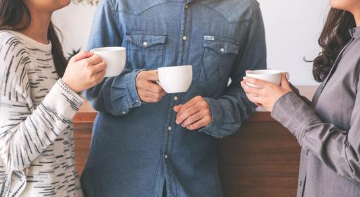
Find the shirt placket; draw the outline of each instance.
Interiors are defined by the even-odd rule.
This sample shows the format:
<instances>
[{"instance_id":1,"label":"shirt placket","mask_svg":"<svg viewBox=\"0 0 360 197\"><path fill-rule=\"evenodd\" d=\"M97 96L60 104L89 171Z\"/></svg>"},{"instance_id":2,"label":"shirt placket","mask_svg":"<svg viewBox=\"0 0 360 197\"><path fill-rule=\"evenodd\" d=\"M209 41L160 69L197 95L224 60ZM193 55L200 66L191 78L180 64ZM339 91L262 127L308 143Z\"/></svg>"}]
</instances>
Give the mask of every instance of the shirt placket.
<instances>
[{"instance_id":1,"label":"shirt placket","mask_svg":"<svg viewBox=\"0 0 360 197\"><path fill-rule=\"evenodd\" d=\"M167 192L169 196L177 196L176 184L175 179L169 170L169 160L171 156L171 148L174 142L175 138L176 118L176 114L173 109L175 105L179 105L181 102L181 94L172 94L170 103L169 108L167 124L165 126L165 147L164 151L165 169L165 174L167 182ZM190 15L190 6L191 0L185 0L181 5L183 8L183 12L181 16L181 28L179 38L179 50L178 57L176 61L177 65L186 65L188 57L188 52L190 47L189 44L189 35L191 22ZM177 127L182 129L179 126Z\"/></svg>"}]
</instances>

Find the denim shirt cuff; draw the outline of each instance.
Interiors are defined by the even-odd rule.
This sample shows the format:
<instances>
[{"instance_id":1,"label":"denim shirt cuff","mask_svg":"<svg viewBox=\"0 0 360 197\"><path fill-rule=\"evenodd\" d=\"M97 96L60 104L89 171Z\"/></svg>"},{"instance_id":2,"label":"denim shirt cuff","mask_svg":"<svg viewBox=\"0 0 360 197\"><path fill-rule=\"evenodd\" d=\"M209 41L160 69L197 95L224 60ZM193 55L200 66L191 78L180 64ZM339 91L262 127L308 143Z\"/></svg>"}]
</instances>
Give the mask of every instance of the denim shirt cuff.
<instances>
[{"instance_id":1,"label":"denim shirt cuff","mask_svg":"<svg viewBox=\"0 0 360 197\"><path fill-rule=\"evenodd\" d=\"M221 131L219 128L222 124L222 108L220 103L216 100L209 98L204 98L205 100L209 105L212 118L212 119L211 123L207 126L201 129L200 132L203 132L209 135L219 138L221 138L222 135L218 132Z\"/></svg>"},{"instance_id":2,"label":"denim shirt cuff","mask_svg":"<svg viewBox=\"0 0 360 197\"><path fill-rule=\"evenodd\" d=\"M128 83L128 88L130 95L130 97L131 107L137 107L141 106L142 103L137 91L136 82L137 75L144 70L134 70L131 74L130 81Z\"/></svg>"}]
</instances>

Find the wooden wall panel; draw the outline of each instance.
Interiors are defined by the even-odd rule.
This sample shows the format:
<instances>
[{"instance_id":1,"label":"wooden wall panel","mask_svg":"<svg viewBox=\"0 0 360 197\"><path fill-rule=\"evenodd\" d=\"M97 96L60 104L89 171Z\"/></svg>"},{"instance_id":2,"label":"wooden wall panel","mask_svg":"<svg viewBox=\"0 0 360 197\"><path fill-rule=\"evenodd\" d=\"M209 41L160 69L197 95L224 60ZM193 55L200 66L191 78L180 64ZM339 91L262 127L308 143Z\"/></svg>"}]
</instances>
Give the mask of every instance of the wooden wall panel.
<instances>
[{"instance_id":1,"label":"wooden wall panel","mask_svg":"<svg viewBox=\"0 0 360 197\"><path fill-rule=\"evenodd\" d=\"M234 135L221 140L218 151L219 159L219 171L223 186L225 197L296 197L297 182L300 153L300 148L294 137L284 128L279 123L273 122L245 122L241 130Z\"/></svg>"}]
</instances>

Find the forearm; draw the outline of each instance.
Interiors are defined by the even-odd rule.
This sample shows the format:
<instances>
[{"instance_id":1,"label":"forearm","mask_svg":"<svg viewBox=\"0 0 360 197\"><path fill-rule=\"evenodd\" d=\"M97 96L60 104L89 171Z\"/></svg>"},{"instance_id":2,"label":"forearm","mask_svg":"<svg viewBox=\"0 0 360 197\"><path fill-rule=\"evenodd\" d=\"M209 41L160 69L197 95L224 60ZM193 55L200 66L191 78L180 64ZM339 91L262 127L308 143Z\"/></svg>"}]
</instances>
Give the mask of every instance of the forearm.
<instances>
[{"instance_id":1,"label":"forearm","mask_svg":"<svg viewBox=\"0 0 360 197\"><path fill-rule=\"evenodd\" d=\"M301 95L301 94L298 88L294 86L294 85L290 83L290 86L293 92L298 95L298 97L306 103L306 105L311 106L311 101L306 97Z\"/></svg>"},{"instance_id":2,"label":"forearm","mask_svg":"<svg viewBox=\"0 0 360 197\"><path fill-rule=\"evenodd\" d=\"M345 131L336 127L336 126L330 123L324 123L310 107L293 92L290 92L281 97L274 107L272 114L274 118L285 126L298 140L301 146L312 153L318 158L327 166L335 172L350 179L355 180L360 182L360 160L359 162L360 154L360 140L357 138L351 138L350 133L358 132L359 128L355 128L358 126L353 126L349 131Z\"/></svg>"},{"instance_id":3,"label":"forearm","mask_svg":"<svg viewBox=\"0 0 360 197\"><path fill-rule=\"evenodd\" d=\"M108 78L98 85L86 91L85 91L84 95L91 104L95 110L105 113L109 113L116 116L128 114L132 108L141 106L141 101L137 92L136 83L136 77L140 70L128 71L130 70L125 70L122 74L116 77Z\"/></svg>"},{"instance_id":4,"label":"forearm","mask_svg":"<svg viewBox=\"0 0 360 197\"><path fill-rule=\"evenodd\" d=\"M233 134L238 131L241 126L243 120L246 120L251 114L255 112L256 106L248 100L245 93L240 86L234 86L229 88L228 92L218 99L205 98L209 105L212 117L212 121L210 125L202 129L201 131L206 133L217 138L222 138Z\"/></svg>"},{"instance_id":5,"label":"forearm","mask_svg":"<svg viewBox=\"0 0 360 197\"><path fill-rule=\"evenodd\" d=\"M72 123L72 119L83 103L83 99L67 87L64 83L59 80L44 99L42 103L33 111L30 110L26 102L21 102L1 99L0 104L1 105L0 109L1 113L0 120L0 153L2 158L9 167L14 170L22 170L25 168L30 166L31 162L35 159L54 142L57 137Z\"/></svg>"}]
</instances>

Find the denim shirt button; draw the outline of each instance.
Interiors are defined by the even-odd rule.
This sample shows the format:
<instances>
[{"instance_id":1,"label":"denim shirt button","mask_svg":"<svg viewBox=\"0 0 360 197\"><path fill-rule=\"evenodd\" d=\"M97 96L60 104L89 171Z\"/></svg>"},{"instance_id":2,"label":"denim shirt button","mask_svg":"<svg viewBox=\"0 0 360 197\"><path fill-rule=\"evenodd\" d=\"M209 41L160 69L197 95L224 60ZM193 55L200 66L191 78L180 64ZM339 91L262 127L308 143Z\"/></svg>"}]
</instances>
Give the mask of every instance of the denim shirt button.
<instances>
[{"instance_id":1,"label":"denim shirt button","mask_svg":"<svg viewBox=\"0 0 360 197\"><path fill-rule=\"evenodd\" d=\"M147 46L149 44L147 42L143 42L143 46Z\"/></svg>"},{"instance_id":2,"label":"denim shirt button","mask_svg":"<svg viewBox=\"0 0 360 197\"><path fill-rule=\"evenodd\" d=\"M168 130L171 131L172 129L172 127L170 126L168 126Z\"/></svg>"},{"instance_id":3,"label":"denim shirt button","mask_svg":"<svg viewBox=\"0 0 360 197\"><path fill-rule=\"evenodd\" d=\"M125 110L124 112L123 110L122 114L126 114Z\"/></svg>"},{"instance_id":4,"label":"denim shirt button","mask_svg":"<svg viewBox=\"0 0 360 197\"><path fill-rule=\"evenodd\" d=\"M164 155L164 158L167 159L168 159L168 155Z\"/></svg>"},{"instance_id":5,"label":"denim shirt button","mask_svg":"<svg viewBox=\"0 0 360 197\"><path fill-rule=\"evenodd\" d=\"M222 48L220 49L221 53L224 53L226 51L224 50L226 49Z\"/></svg>"},{"instance_id":6,"label":"denim shirt button","mask_svg":"<svg viewBox=\"0 0 360 197\"><path fill-rule=\"evenodd\" d=\"M188 39L186 38L188 37L184 36L181 38L185 41Z\"/></svg>"},{"instance_id":7,"label":"denim shirt button","mask_svg":"<svg viewBox=\"0 0 360 197\"><path fill-rule=\"evenodd\" d=\"M187 5L186 4L185 9L188 9L190 7Z\"/></svg>"},{"instance_id":8,"label":"denim shirt button","mask_svg":"<svg viewBox=\"0 0 360 197\"><path fill-rule=\"evenodd\" d=\"M177 101L178 99L178 97L176 96L174 96L174 100Z\"/></svg>"}]
</instances>

